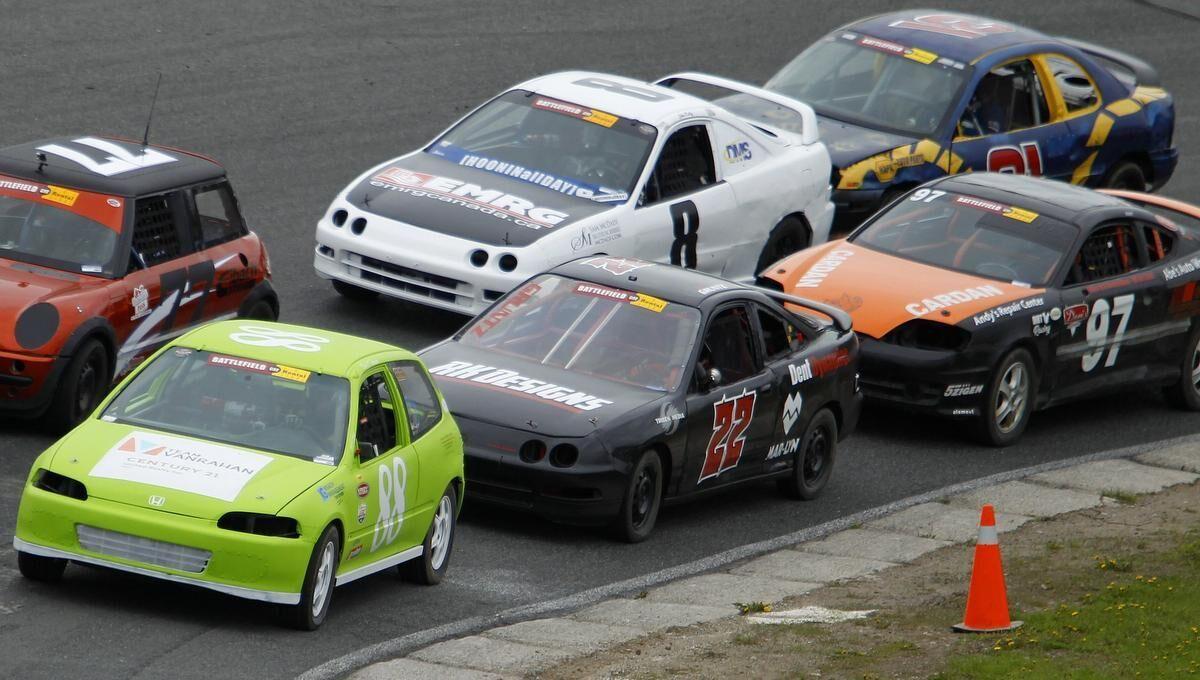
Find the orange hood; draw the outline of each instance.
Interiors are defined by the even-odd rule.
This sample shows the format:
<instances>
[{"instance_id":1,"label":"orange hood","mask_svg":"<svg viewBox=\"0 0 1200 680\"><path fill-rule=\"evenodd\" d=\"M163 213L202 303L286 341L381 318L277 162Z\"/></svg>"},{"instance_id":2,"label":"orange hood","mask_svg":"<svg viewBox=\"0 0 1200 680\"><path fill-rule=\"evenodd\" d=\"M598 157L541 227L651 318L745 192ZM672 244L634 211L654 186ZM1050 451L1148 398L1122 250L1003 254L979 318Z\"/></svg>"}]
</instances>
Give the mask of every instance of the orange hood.
<instances>
[{"instance_id":1,"label":"orange hood","mask_svg":"<svg viewBox=\"0 0 1200 680\"><path fill-rule=\"evenodd\" d=\"M1020 286L918 263L839 240L821 246L798 252L772 266L764 275L782 284L784 292L837 306L851 314L855 330L879 339L903 323L918 317L953 325L1001 305L1040 294L1044 289Z\"/></svg>"}]
</instances>

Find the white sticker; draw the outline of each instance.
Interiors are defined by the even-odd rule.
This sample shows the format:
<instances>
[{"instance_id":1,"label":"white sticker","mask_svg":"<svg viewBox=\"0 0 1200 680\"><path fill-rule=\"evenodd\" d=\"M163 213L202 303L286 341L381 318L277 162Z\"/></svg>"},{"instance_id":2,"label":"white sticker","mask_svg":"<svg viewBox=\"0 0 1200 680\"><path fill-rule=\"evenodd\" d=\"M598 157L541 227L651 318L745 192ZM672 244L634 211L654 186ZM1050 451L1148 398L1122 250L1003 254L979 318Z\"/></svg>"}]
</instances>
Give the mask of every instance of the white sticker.
<instances>
[{"instance_id":1,"label":"white sticker","mask_svg":"<svg viewBox=\"0 0 1200 680\"><path fill-rule=\"evenodd\" d=\"M89 137L74 139L74 144L84 145L108 154L104 161L99 161L80 151L53 144L37 147L38 150L50 153L70 160L94 173L105 176L111 176L177 161L174 157L152 148L143 148L140 154L133 154L128 149L110 141Z\"/></svg>"},{"instance_id":2,"label":"white sticker","mask_svg":"<svg viewBox=\"0 0 1200 680\"><path fill-rule=\"evenodd\" d=\"M236 333L231 334L229 338L234 341L243 344L262 347L279 347L304 352L316 352L321 349L321 345L329 342L328 338L314 335L281 330L269 327L261 326L241 325Z\"/></svg>"},{"instance_id":3,"label":"white sticker","mask_svg":"<svg viewBox=\"0 0 1200 680\"><path fill-rule=\"evenodd\" d=\"M248 482L273 459L269 456L199 441L143 432L133 432L120 440L91 470L90 476L142 483L193 493L232 502Z\"/></svg>"}]
</instances>

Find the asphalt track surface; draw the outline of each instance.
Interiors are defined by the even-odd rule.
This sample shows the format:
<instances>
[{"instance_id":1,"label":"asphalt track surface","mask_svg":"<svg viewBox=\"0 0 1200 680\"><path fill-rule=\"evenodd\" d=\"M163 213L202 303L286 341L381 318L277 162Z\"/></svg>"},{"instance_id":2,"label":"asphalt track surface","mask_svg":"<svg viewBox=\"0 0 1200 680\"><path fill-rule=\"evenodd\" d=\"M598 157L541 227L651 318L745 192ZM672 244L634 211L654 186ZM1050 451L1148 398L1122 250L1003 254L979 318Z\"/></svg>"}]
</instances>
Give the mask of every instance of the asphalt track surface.
<instances>
[{"instance_id":1,"label":"asphalt track surface","mask_svg":"<svg viewBox=\"0 0 1200 680\"><path fill-rule=\"evenodd\" d=\"M680 70L700 70L759 83L806 45L840 23L894 7L889 2L558 2L471 0L440 4L392 1L186 2L182 0L0 2L1 145L56 135L86 133L140 136L157 71L164 75L151 139L211 154L227 166L250 224L268 243L285 320L355 333L417 349L454 331L464 319L396 302L365 304L343 301L311 269L313 225L333 195L362 169L423 143L483 99L522 79L554 70L586 68L648 78ZM73 566L62 584L47 587L19 579L10 545L21 483L34 457L53 440L24 424L0 422L0 678L162 678L291 677L334 658L401 636L622 581L797 531L925 491L1047 461L1200 432L1200 416L1170 411L1154 391L1129 392L1036 414L1021 444L1002 451L973 447L946 423L867 408L860 431L844 445L828 491L815 503L786 502L767 484L741 488L708 500L666 510L651 541L635 546L613 543L597 531L563 527L515 514L469 508L459 531L448 582L424 589L380 574L337 590L330 618L318 633L304 634L277 628L268 607L181 586ZM1156 65L1176 99L1180 167L1165 193L1200 200L1199 133L1200 91L1190 53L1200 24L1186 0L1098 0L1087 2L941 3L1130 51Z\"/></svg>"}]
</instances>

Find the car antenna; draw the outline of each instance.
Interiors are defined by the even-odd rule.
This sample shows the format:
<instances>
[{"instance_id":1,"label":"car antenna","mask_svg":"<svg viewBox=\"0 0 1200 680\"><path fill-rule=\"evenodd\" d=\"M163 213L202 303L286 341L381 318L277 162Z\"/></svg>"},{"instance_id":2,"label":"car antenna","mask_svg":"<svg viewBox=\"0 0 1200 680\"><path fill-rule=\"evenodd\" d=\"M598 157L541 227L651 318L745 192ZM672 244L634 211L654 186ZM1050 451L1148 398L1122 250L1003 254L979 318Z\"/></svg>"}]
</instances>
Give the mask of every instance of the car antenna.
<instances>
[{"instance_id":1,"label":"car antenna","mask_svg":"<svg viewBox=\"0 0 1200 680\"><path fill-rule=\"evenodd\" d=\"M148 117L144 132L142 143L142 148L145 149L148 145L148 140L151 128L152 119L162 78L162 73L159 71Z\"/></svg>"},{"instance_id":2,"label":"car antenna","mask_svg":"<svg viewBox=\"0 0 1200 680\"><path fill-rule=\"evenodd\" d=\"M505 231L504 241L504 245L508 246L512 245L511 244L509 237L509 232Z\"/></svg>"},{"instance_id":3,"label":"car antenna","mask_svg":"<svg viewBox=\"0 0 1200 680\"><path fill-rule=\"evenodd\" d=\"M38 166L35 172L42 173L44 167L47 163L47 158L46 154L42 151L39 150L35 152L35 157L38 162Z\"/></svg>"},{"instance_id":4,"label":"car antenna","mask_svg":"<svg viewBox=\"0 0 1200 680\"><path fill-rule=\"evenodd\" d=\"M371 199L371 195L369 189L364 192L363 200L364 206L369 207Z\"/></svg>"}]
</instances>

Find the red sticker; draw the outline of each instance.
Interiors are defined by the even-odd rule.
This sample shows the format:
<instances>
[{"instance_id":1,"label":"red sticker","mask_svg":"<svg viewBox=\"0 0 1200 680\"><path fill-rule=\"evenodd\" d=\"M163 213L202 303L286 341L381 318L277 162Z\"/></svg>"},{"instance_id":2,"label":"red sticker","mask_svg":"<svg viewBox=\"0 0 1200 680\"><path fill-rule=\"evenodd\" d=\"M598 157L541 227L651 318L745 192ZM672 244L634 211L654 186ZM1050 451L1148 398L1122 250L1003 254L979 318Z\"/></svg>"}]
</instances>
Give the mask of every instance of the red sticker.
<instances>
[{"instance_id":1,"label":"red sticker","mask_svg":"<svg viewBox=\"0 0 1200 680\"><path fill-rule=\"evenodd\" d=\"M370 486L366 483L361 483L357 488L357 493L358 497L366 497L370 491Z\"/></svg>"}]
</instances>

